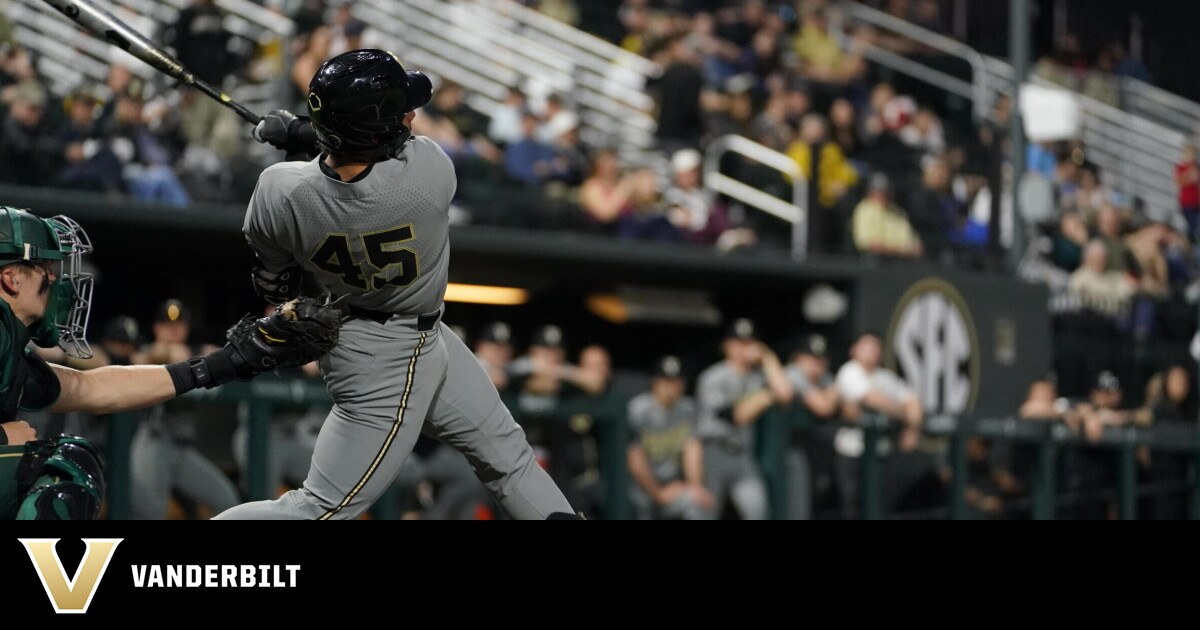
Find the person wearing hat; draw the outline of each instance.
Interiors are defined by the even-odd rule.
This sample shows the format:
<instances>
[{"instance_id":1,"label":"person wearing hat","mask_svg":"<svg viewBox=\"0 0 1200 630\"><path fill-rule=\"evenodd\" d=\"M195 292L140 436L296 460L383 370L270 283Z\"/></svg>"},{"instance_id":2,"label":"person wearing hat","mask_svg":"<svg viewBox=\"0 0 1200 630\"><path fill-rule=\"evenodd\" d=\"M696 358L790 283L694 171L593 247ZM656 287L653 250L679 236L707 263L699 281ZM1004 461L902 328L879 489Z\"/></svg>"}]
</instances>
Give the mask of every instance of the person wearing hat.
<instances>
[{"instance_id":1,"label":"person wearing hat","mask_svg":"<svg viewBox=\"0 0 1200 630\"><path fill-rule=\"evenodd\" d=\"M509 386L509 379L508 368L513 359L512 332L508 324L501 322L492 322L484 327L480 332L476 340L474 351L476 357L489 376L498 391L503 391Z\"/></svg>"},{"instance_id":2,"label":"person wearing hat","mask_svg":"<svg viewBox=\"0 0 1200 630\"><path fill-rule=\"evenodd\" d=\"M1115 495L1110 494L1116 483L1117 451L1090 445L1101 439L1106 428L1149 423L1149 414L1122 409L1122 386L1120 380L1112 371L1104 370L1097 375L1086 400L1076 402L1064 417L1067 425L1084 436L1088 444L1067 448L1064 453L1065 484L1069 492L1093 494L1105 490L1111 491L1104 499L1075 505L1066 512L1073 518L1083 520L1097 520L1109 518L1115 511Z\"/></svg>"},{"instance_id":3,"label":"person wearing hat","mask_svg":"<svg viewBox=\"0 0 1200 630\"><path fill-rule=\"evenodd\" d=\"M159 520L167 518L170 499L173 491L209 508L215 514L237 505L239 498L235 487L226 475L194 446L198 411L193 402L182 398L150 408L139 414L142 418L131 447L132 484L137 501L133 504L133 518ZM134 356L133 363L143 365L167 365L215 351L215 345L189 345L191 312L180 300L170 299L161 303L156 310L152 328L153 340Z\"/></svg>"},{"instance_id":4,"label":"person wearing hat","mask_svg":"<svg viewBox=\"0 0 1200 630\"><path fill-rule=\"evenodd\" d=\"M715 498L714 513L719 516L730 502L744 520L766 519L768 512L766 489L755 458L754 424L771 406L790 404L794 395L780 360L757 336L752 320L741 318L731 322L722 344L724 359L702 372L698 380L697 391L700 412L697 433L703 443L704 483Z\"/></svg>"},{"instance_id":5,"label":"person wearing hat","mask_svg":"<svg viewBox=\"0 0 1200 630\"><path fill-rule=\"evenodd\" d=\"M27 80L10 87L6 92L9 103L9 110L0 127L0 182L32 186L48 185L52 183L63 161L63 145L53 133L46 119L45 112L47 97L44 88L35 81Z\"/></svg>"},{"instance_id":6,"label":"person wearing hat","mask_svg":"<svg viewBox=\"0 0 1200 630\"><path fill-rule=\"evenodd\" d=\"M809 334L802 339L785 371L795 393L795 404L803 408L805 413L817 420L827 420L836 418L839 412L841 399L829 369L828 342L824 336L817 334ZM788 455L789 485L788 517L793 520L806 520L811 518L812 498L812 473L806 445L793 443Z\"/></svg>"},{"instance_id":7,"label":"person wearing hat","mask_svg":"<svg viewBox=\"0 0 1200 630\"><path fill-rule=\"evenodd\" d=\"M584 455L592 427L590 422L583 425L570 423L571 419L560 414L560 403L576 395L593 397L602 394L606 386L607 374L589 367L572 365L566 361L566 345L563 330L554 324L536 328L531 338L526 355L514 360L509 367L510 390L517 394L517 409L529 416L538 417L546 421L526 427L528 438L538 456L573 506L586 512L591 504L589 489L593 482L588 477L588 463Z\"/></svg>"},{"instance_id":8,"label":"person wearing hat","mask_svg":"<svg viewBox=\"0 0 1200 630\"><path fill-rule=\"evenodd\" d=\"M637 517L642 520L697 520L709 517L715 501L703 483L703 445L694 435L698 412L695 400L685 395L686 385L681 362L676 356L666 356L656 362L651 377L651 389L631 399L628 406L628 419L630 430L630 444L627 450L627 464L632 481L630 499Z\"/></svg>"},{"instance_id":9,"label":"person wearing hat","mask_svg":"<svg viewBox=\"0 0 1200 630\"><path fill-rule=\"evenodd\" d=\"M893 257L920 257L923 252L922 244L904 212L892 202L892 184L885 174L878 172L871 177L867 195L854 210L852 221L853 242L858 252Z\"/></svg>"}]
</instances>

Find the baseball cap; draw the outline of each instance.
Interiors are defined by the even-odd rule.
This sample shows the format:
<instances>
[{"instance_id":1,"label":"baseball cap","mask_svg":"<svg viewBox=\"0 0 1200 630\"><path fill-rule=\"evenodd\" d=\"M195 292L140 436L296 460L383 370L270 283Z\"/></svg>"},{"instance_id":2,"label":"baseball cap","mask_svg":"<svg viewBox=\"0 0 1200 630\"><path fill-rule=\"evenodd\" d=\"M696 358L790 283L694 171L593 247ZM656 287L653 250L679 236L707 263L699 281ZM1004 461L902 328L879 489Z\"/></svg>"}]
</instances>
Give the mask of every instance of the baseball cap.
<instances>
[{"instance_id":1,"label":"baseball cap","mask_svg":"<svg viewBox=\"0 0 1200 630\"><path fill-rule=\"evenodd\" d=\"M530 345L554 348L561 348L563 345L563 334L560 327L552 325L548 325L538 328L534 333Z\"/></svg>"},{"instance_id":2,"label":"baseball cap","mask_svg":"<svg viewBox=\"0 0 1200 630\"><path fill-rule=\"evenodd\" d=\"M110 322L105 328L102 337L103 340L136 345L140 344L140 337L138 324L132 317L124 316L118 316Z\"/></svg>"},{"instance_id":3,"label":"baseball cap","mask_svg":"<svg viewBox=\"0 0 1200 630\"><path fill-rule=\"evenodd\" d=\"M682 364L679 358L675 356L664 356L656 362L650 376L654 378L666 378L679 379L683 378L683 373Z\"/></svg>"},{"instance_id":4,"label":"baseball cap","mask_svg":"<svg viewBox=\"0 0 1200 630\"><path fill-rule=\"evenodd\" d=\"M569 111L563 111L553 117L547 126L547 130L552 137L556 138L574 130L579 126L580 120L579 116L573 112Z\"/></svg>"},{"instance_id":5,"label":"baseball cap","mask_svg":"<svg viewBox=\"0 0 1200 630\"><path fill-rule=\"evenodd\" d=\"M501 344L511 344L512 340L512 334L511 329L506 323L500 322L494 322L485 326L479 333L477 340L481 342L489 342Z\"/></svg>"},{"instance_id":6,"label":"baseball cap","mask_svg":"<svg viewBox=\"0 0 1200 630\"><path fill-rule=\"evenodd\" d=\"M694 149L683 149L673 154L671 161L673 172L677 174L687 172L699 167L702 162L702 156L700 152Z\"/></svg>"},{"instance_id":7,"label":"baseball cap","mask_svg":"<svg viewBox=\"0 0 1200 630\"><path fill-rule=\"evenodd\" d=\"M1119 379L1110 371L1107 370L1100 373L1094 386L1094 390L1113 392L1117 392L1121 391Z\"/></svg>"},{"instance_id":8,"label":"baseball cap","mask_svg":"<svg viewBox=\"0 0 1200 630\"><path fill-rule=\"evenodd\" d=\"M753 322L747 318L739 318L732 321L726 331L725 339L730 339L753 340L757 339L756 330Z\"/></svg>"},{"instance_id":9,"label":"baseball cap","mask_svg":"<svg viewBox=\"0 0 1200 630\"><path fill-rule=\"evenodd\" d=\"M174 322L176 321L189 322L191 318L190 310L185 307L181 300L175 299L168 299L159 305L155 313L154 321L157 323Z\"/></svg>"},{"instance_id":10,"label":"baseball cap","mask_svg":"<svg viewBox=\"0 0 1200 630\"><path fill-rule=\"evenodd\" d=\"M46 92L36 81L28 80L17 84L12 88L11 97L12 102L17 103L21 103L33 107L43 107L46 102Z\"/></svg>"},{"instance_id":11,"label":"baseball cap","mask_svg":"<svg viewBox=\"0 0 1200 630\"><path fill-rule=\"evenodd\" d=\"M803 338L796 351L796 354L803 355L810 355L819 358L823 358L827 357L828 345L827 339L823 335L817 334L810 334Z\"/></svg>"}]
</instances>

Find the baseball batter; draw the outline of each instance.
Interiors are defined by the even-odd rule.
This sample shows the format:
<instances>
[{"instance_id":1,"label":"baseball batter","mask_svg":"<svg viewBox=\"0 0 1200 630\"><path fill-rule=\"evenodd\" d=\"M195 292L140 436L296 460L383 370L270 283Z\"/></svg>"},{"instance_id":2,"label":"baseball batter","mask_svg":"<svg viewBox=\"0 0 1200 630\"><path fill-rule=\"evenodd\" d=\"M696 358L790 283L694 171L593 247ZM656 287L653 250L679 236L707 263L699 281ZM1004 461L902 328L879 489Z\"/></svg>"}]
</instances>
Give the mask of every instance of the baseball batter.
<instances>
[{"instance_id":1,"label":"baseball batter","mask_svg":"<svg viewBox=\"0 0 1200 630\"><path fill-rule=\"evenodd\" d=\"M302 487L274 500L247 504L228 510L217 518L262 519L353 519L361 516L392 483L422 431L458 449L509 515L519 519L578 519L558 488L538 465L523 432L504 405L485 371L461 340L440 322L449 264L448 210L456 189L455 169L446 154L430 139L410 134L415 111L429 102L433 86L424 74L406 71L392 54L379 50L355 50L324 63L311 82L308 103L311 127L286 111L271 112L256 129L256 137L291 151L313 134L322 153L314 161L281 163L264 171L245 215L244 233L257 256L254 284L263 298L274 303L299 295L301 276L310 272L345 316L337 346L320 364L335 405L318 436L309 473Z\"/></svg>"}]
</instances>

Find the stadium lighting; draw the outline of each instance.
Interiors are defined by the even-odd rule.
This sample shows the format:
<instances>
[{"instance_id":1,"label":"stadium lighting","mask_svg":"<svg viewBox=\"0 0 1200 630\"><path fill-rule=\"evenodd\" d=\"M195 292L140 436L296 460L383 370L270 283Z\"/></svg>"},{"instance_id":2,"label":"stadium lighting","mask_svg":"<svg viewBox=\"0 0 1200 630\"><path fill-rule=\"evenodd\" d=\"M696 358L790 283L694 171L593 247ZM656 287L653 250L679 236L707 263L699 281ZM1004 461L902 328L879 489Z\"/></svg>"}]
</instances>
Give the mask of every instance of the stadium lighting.
<instances>
[{"instance_id":1,"label":"stadium lighting","mask_svg":"<svg viewBox=\"0 0 1200 630\"><path fill-rule=\"evenodd\" d=\"M525 304L530 299L528 290L518 288L450 283L447 287L445 301L450 302L492 305L512 306Z\"/></svg>"}]
</instances>

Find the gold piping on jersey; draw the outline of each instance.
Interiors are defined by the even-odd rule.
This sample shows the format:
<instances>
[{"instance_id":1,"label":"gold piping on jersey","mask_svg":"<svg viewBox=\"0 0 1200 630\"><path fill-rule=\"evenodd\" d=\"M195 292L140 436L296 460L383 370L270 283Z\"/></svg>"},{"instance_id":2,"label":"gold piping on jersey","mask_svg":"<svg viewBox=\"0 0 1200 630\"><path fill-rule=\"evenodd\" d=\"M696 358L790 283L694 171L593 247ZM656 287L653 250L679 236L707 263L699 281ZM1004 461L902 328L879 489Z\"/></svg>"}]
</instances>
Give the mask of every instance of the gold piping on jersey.
<instances>
[{"instance_id":1,"label":"gold piping on jersey","mask_svg":"<svg viewBox=\"0 0 1200 630\"><path fill-rule=\"evenodd\" d=\"M403 422L404 413L407 407L409 397L414 379L415 366L427 337L427 333L421 333L420 340L410 360L406 376L406 381L396 418L388 435L375 458L360 480L339 504L338 506L321 516L316 520L327 520L345 508L369 481L389 450Z\"/></svg>"}]
</instances>

